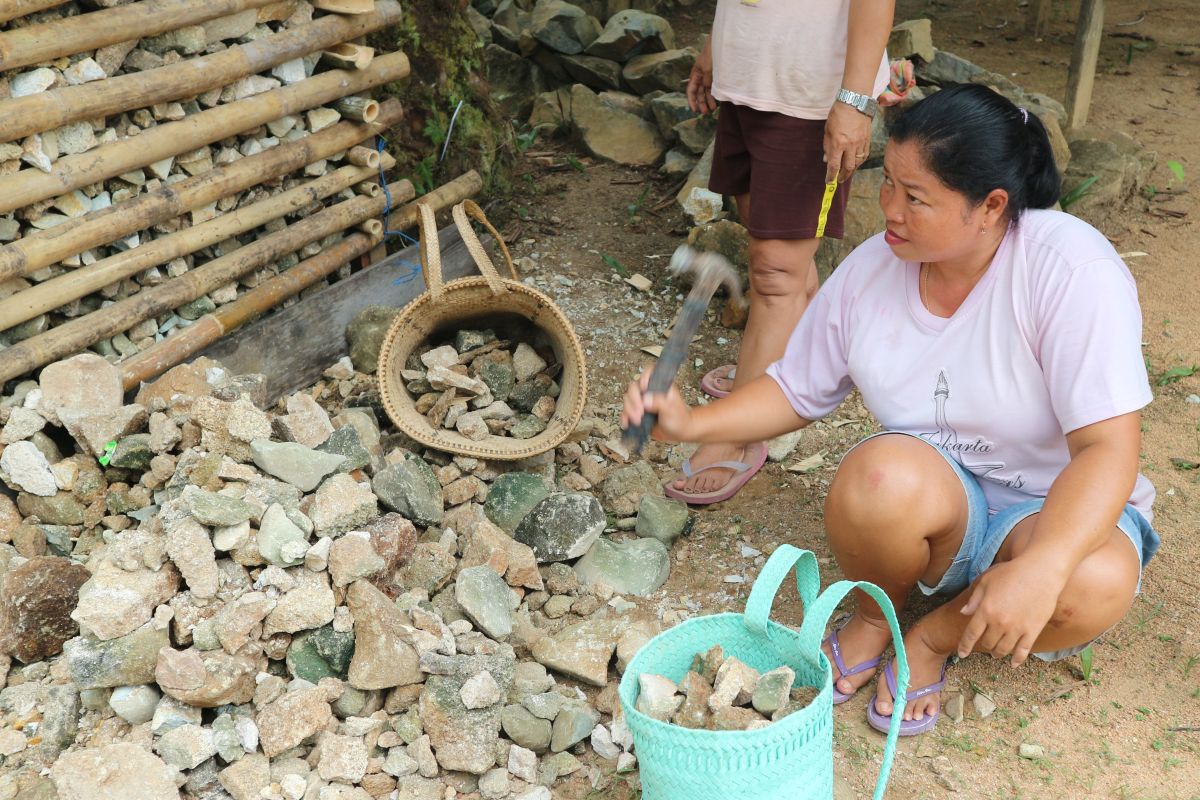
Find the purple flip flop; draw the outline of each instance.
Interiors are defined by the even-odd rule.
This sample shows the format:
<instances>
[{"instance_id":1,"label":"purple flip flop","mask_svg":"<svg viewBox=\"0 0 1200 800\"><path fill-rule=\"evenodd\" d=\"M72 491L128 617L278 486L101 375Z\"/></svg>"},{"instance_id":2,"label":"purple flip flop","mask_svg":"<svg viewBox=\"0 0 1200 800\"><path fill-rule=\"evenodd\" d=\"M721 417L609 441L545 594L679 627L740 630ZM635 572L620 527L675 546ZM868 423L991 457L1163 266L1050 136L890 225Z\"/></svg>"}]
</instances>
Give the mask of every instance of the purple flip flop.
<instances>
[{"instance_id":1,"label":"purple flip flop","mask_svg":"<svg viewBox=\"0 0 1200 800\"><path fill-rule=\"evenodd\" d=\"M719 399L727 396L730 392L726 390L719 388L717 381L722 380L732 380L737 365L723 365L707 372L702 378L700 382L700 388L706 394L712 397Z\"/></svg>"},{"instance_id":2,"label":"purple flip flop","mask_svg":"<svg viewBox=\"0 0 1200 800\"><path fill-rule=\"evenodd\" d=\"M838 670L841 677L849 677L878 667L881 657L866 660L851 668L847 668L842 657L839 639L840 627L831 632L827 640L829 644L834 663ZM841 704L852 698L855 693L845 694L837 688L835 679L832 691L833 704Z\"/></svg>"},{"instance_id":3,"label":"purple flip flop","mask_svg":"<svg viewBox=\"0 0 1200 800\"><path fill-rule=\"evenodd\" d=\"M923 719L902 721L899 730L899 736L912 736L927 732L935 726L940 714L940 705L938 710ZM871 727L885 734L889 732L892 715L883 715L876 711L875 705L878 694L874 694L869 702L867 709L867 719ZM911 690L906 694L905 703L942 690L945 685L945 663L941 669L941 676L937 682L915 690ZM883 670L887 685L894 698L899 692L892 664L890 660Z\"/></svg>"}]
</instances>

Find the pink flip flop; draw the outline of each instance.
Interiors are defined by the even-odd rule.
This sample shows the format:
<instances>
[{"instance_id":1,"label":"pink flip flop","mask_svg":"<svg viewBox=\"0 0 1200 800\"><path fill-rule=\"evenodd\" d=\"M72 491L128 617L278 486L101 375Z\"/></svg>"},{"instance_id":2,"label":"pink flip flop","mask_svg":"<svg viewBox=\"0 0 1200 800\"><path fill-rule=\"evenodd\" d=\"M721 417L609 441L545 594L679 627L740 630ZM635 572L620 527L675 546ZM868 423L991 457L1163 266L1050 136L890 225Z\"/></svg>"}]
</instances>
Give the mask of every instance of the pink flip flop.
<instances>
[{"instance_id":1,"label":"pink flip flop","mask_svg":"<svg viewBox=\"0 0 1200 800\"><path fill-rule=\"evenodd\" d=\"M832 631L826 640L829 644L834 663L838 670L841 677L849 677L878 667L882 657L877 657L863 661L848 669L843 661L839 639L840 628ZM855 693L844 694L837 688L835 679L832 692L833 704L841 704L851 699Z\"/></svg>"},{"instance_id":2,"label":"pink flip flop","mask_svg":"<svg viewBox=\"0 0 1200 800\"><path fill-rule=\"evenodd\" d=\"M682 469L683 477L688 478L708 470L722 468L732 470L736 473L722 489L703 493L690 493L673 487L674 477L664 488L664 493L669 497L694 505L706 505L724 501L731 497L762 468L767 458L767 444L760 442L747 445L745 449L745 461L722 461L697 469L692 468L690 458L684 462Z\"/></svg>"},{"instance_id":3,"label":"pink flip flop","mask_svg":"<svg viewBox=\"0 0 1200 800\"><path fill-rule=\"evenodd\" d=\"M736 365L723 365L707 372L702 378L700 384L700 388L705 394L718 399L728 395L730 391L719 388L717 381L724 380L732 380L736 369Z\"/></svg>"},{"instance_id":4,"label":"pink flip flop","mask_svg":"<svg viewBox=\"0 0 1200 800\"><path fill-rule=\"evenodd\" d=\"M940 709L920 720L911 720L901 721L898 736L912 736L927 732L935 726L940 714ZM871 727L885 734L889 732L892 715L882 715L875 709L877 693L870 698L867 709L867 719ZM899 707L901 714L908 702L943 690L945 685L945 663L941 669L941 676L937 682L906 693L905 703ZM892 663L888 662L883 671L887 685L894 698L899 691ZM898 705L893 703L894 711Z\"/></svg>"}]
</instances>

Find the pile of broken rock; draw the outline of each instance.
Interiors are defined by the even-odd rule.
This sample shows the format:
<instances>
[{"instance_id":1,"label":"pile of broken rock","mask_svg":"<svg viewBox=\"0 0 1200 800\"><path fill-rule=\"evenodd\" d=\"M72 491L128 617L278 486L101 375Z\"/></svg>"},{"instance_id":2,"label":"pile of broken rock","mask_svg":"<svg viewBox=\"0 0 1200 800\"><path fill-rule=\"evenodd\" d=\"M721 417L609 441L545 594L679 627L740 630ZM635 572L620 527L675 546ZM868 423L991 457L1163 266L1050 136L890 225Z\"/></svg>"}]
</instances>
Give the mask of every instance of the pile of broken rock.
<instances>
[{"instance_id":1,"label":"pile of broken rock","mask_svg":"<svg viewBox=\"0 0 1200 800\"><path fill-rule=\"evenodd\" d=\"M314 387L266 409L261 376L234 376L207 359L174 369L125 405L116 368L97 355L84 354L50 366L0 401L0 648L0 798L86 800L114 797L352 800L375 798L548 798L572 781L586 792L633 766L632 740L619 713L614 676L658 629L656 617L637 600L658 590L669 575L669 544L688 525L687 509L665 498L649 465L613 463L615 430L591 417L558 450L512 465L426 452L400 434L380 430L374 379L341 362Z\"/></svg>"}]
</instances>

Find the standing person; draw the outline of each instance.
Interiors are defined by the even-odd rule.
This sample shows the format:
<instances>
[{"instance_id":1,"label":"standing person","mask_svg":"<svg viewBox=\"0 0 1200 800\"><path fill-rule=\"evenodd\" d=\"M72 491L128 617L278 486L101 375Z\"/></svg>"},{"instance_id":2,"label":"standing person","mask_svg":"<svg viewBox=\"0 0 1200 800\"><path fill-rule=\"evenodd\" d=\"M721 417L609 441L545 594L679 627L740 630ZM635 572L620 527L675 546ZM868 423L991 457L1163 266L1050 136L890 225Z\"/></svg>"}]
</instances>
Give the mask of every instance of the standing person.
<instances>
[{"instance_id":1,"label":"standing person","mask_svg":"<svg viewBox=\"0 0 1200 800\"><path fill-rule=\"evenodd\" d=\"M854 615L824 645L834 667L834 703L843 702L880 672L866 713L871 726L886 732L892 713L902 713L901 735L921 734L936 725L947 658L981 651L1019 666L1031 654L1048 661L1076 654L1126 615L1140 586L1141 571L1160 545L1150 520L1155 488L1139 473L1140 411L1152 398L1141 348L1142 322L1133 277L1105 236L1078 218L1049 209L1059 197L1060 183L1046 132L1038 118L982 85L959 85L918 102L890 121L880 202L888 228L853 251L824 285L791 336L785 355L757 378L710 405L689 409L677 393L643 396L646 375L626 392L624 421L637 423L646 408L658 414L656 437L686 441L757 441L793 430L832 413L855 386L884 431L858 444L844 456L829 491L822 519L831 549L847 579L873 581L900 610L916 588L943 601L904 635L912 682L905 707L894 711L895 667L881 662L891 634L878 605L859 592Z\"/></svg>"},{"instance_id":2,"label":"standing person","mask_svg":"<svg viewBox=\"0 0 1200 800\"><path fill-rule=\"evenodd\" d=\"M878 108L875 99L888 84L888 65L884 50L893 22L894 0L719 0L712 34L692 70L687 89L690 107L698 113L719 112L709 189L735 198L738 212L749 233L750 309L735 374L730 366L711 371L701 383L706 392L718 397L759 377L783 353L789 335L819 287L815 263L818 217L826 182L839 180L824 235L841 238L851 175L869 154L872 117ZM765 442L745 444L718 443L701 446L684 465L683 475L665 488L668 495L695 505L727 500L761 468L766 458Z\"/></svg>"}]
</instances>

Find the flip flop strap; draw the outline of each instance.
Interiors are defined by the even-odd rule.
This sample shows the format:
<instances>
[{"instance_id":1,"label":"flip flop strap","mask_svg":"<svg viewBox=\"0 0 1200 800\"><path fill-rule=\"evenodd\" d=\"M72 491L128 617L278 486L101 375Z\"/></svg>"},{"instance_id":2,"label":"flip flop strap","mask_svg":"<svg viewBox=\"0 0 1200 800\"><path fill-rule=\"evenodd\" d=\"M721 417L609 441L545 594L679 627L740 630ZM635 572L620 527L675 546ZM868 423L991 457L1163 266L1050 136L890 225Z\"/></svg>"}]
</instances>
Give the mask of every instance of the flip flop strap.
<instances>
[{"instance_id":1,"label":"flip flop strap","mask_svg":"<svg viewBox=\"0 0 1200 800\"><path fill-rule=\"evenodd\" d=\"M877 668L881 659L882 658L878 657L861 662L852 668L847 668L842 658L840 644L838 636L840 628L831 632L829 638L831 652L833 655L834 662L838 669L841 677L847 677L861 673L869 669Z\"/></svg>"},{"instance_id":2,"label":"flip flop strap","mask_svg":"<svg viewBox=\"0 0 1200 800\"><path fill-rule=\"evenodd\" d=\"M698 469L693 469L690 459L686 459L682 467L682 471L686 477L690 478L705 471L720 468L729 469L739 473L743 473L750 469L750 465L746 463L737 461L723 461L714 463Z\"/></svg>"},{"instance_id":3,"label":"flip flop strap","mask_svg":"<svg viewBox=\"0 0 1200 800\"><path fill-rule=\"evenodd\" d=\"M944 689L945 683L944 677L945 673L945 665L943 664L941 671L941 679L934 683L918 689L910 691L906 693L906 703L911 701L940 691ZM898 693L898 687L892 666L891 661L889 661L884 670L885 679L890 692L895 697Z\"/></svg>"}]
</instances>

